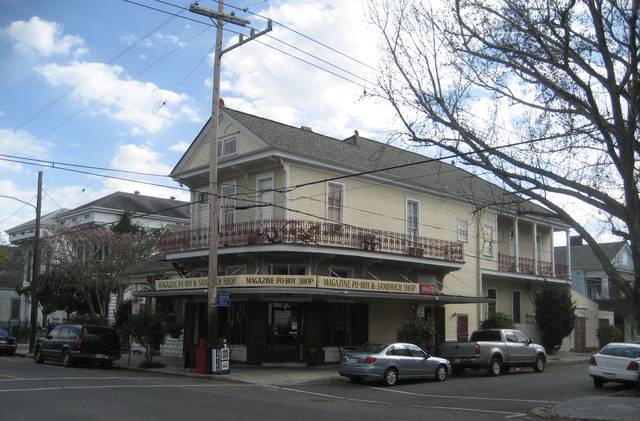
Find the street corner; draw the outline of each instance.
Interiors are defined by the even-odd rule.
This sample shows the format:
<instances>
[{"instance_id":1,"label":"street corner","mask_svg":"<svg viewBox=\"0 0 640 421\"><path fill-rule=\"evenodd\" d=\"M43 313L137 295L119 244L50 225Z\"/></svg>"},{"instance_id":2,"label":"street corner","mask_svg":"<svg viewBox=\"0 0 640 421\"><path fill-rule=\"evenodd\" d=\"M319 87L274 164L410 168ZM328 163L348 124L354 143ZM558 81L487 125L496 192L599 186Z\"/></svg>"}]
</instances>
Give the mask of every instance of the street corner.
<instances>
[{"instance_id":1,"label":"street corner","mask_svg":"<svg viewBox=\"0 0 640 421\"><path fill-rule=\"evenodd\" d=\"M604 397L587 397L574 399L555 405L539 407L532 409L532 414L540 418L549 420L572 421L634 421L638 419L640 412L640 399L631 397L619 397L608 396Z\"/></svg>"}]
</instances>

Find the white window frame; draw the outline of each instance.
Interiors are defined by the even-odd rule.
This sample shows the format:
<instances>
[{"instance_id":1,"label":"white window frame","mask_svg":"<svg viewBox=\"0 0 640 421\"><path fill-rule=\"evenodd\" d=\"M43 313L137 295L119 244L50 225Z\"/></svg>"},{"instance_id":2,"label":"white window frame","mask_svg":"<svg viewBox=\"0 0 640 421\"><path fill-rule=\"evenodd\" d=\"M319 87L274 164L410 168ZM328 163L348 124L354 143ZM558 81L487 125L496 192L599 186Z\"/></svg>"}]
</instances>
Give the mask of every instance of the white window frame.
<instances>
[{"instance_id":1,"label":"white window frame","mask_svg":"<svg viewBox=\"0 0 640 421\"><path fill-rule=\"evenodd\" d=\"M272 170L271 172L260 174L256 176L256 205L260 204L257 202L275 203L275 174ZM256 221L268 220L274 218L274 210L273 206L268 206L264 207L258 206L256 209ZM263 194L260 189L260 182L267 179L271 179L271 184L270 191L265 192L272 195L269 197L273 200L270 202L263 200ZM269 213L268 217L264 216Z\"/></svg>"},{"instance_id":2,"label":"white window frame","mask_svg":"<svg viewBox=\"0 0 640 421\"><path fill-rule=\"evenodd\" d=\"M457 220L457 240L461 242L468 242L468 229L469 225L467 219L465 219L461 218Z\"/></svg>"},{"instance_id":3,"label":"white window frame","mask_svg":"<svg viewBox=\"0 0 640 421\"><path fill-rule=\"evenodd\" d=\"M493 291L495 300L493 304L494 308L494 314L497 313L497 296L498 298L497 292L497 288L487 288L487 292L486 294L488 298L491 298L489 292L489 291ZM492 305L491 303L487 303L487 312L486 316L488 317L491 316L490 306Z\"/></svg>"},{"instance_id":4,"label":"white window frame","mask_svg":"<svg viewBox=\"0 0 640 421\"><path fill-rule=\"evenodd\" d=\"M325 185L325 213L326 219L340 225L336 225L336 227L340 227L344 222L344 217L345 195L345 184L343 183L332 181L328 181ZM329 203L330 185L335 185L340 186L341 192L341 200L339 212L339 220L337 221L330 218L329 207Z\"/></svg>"},{"instance_id":5,"label":"white window frame","mask_svg":"<svg viewBox=\"0 0 640 421\"><path fill-rule=\"evenodd\" d=\"M420 222L421 204L419 200L414 198L406 197L405 200L405 232L408 238L418 242L420 235ZM409 216L409 203L416 203L416 219L415 234L415 238L412 238L412 235L409 230L410 230L409 223L410 223Z\"/></svg>"},{"instance_id":6,"label":"white window frame","mask_svg":"<svg viewBox=\"0 0 640 421\"><path fill-rule=\"evenodd\" d=\"M273 264L269 264L269 274L271 275L275 274L273 272L274 267L278 266L281 267L286 267L287 269L287 274L291 273L291 269L294 268L304 268L304 274L302 275L296 275L299 276L303 276L309 274L309 271L307 265L301 264L289 264L271 263Z\"/></svg>"},{"instance_id":7,"label":"white window frame","mask_svg":"<svg viewBox=\"0 0 640 421\"><path fill-rule=\"evenodd\" d=\"M232 135L223 137L218 140L218 159L234 155L238 153L238 144L239 140L237 135ZM227 144L235 143L235 150L230 153L226 153Z\"/></svg>"},{"instance_id":8,"label":"white window frame","mask_svg":"<svg viewBox=\"0 0 640 421\"><path fill-rule=\"evenodd\" d=\"M235 208L237 191L237 184L235 180L233 180L228 182L222 183L220 187L220 208L219 227L226 225L226 214L230 211L233 220L230 224L236 224L236 212ZM226 198L227 194L224 192L225 188L233 188L233 193L231 193L232 198Z\"/></svg>"},{"instance_id":9,"label":"white window frame","mask_svg":"<svg viewBox=\"0 0 640 421\"><path fill-rule=\"evenodd\" d=\"M522 294L520 290L512 290L512 312L511 310L513 322L516 324L518 324L522 323ZM519 312L518 316L518 320L516 322L515 313L515 307L514 305L515 301L514 297L515 293L517 293L519 302L518 303L518 308Z\"/></svg>"},{"instance_id":10,"label":"white window frame","mask_svg":"<svg viewBox=\"0 0 640 421\"><path fill-rule=\"evenodd\" d=\"M482 252L484 257L494 257L494 239L495 231L493 225L484 225L483 232L483 248ZM488 236L488 232L490 235Z\"/></svg>"}]
</instances>

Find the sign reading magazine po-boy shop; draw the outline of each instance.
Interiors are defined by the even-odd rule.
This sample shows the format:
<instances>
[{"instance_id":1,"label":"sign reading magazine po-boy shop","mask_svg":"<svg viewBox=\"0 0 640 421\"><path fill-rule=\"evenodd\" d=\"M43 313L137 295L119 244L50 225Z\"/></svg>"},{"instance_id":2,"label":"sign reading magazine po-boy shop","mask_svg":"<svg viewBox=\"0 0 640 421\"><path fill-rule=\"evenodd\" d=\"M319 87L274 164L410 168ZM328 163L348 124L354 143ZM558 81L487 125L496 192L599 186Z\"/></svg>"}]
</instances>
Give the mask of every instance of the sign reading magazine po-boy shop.
<instances>
[{"instance_id":1,"label":"sign reading magazine po-boy shop","mask_svg":"<svg viewBox=\"0 0 640 421\"><path fill-rule=\"evenodd\" d=\"M316 280L315 276L275 275L233 275L231 276L218 276L217 281L218 287L226 288L243 287L289 287L293 288L297 287L316 288ZM170 279L156 280L156 290L198 289L204 288L208 288L208 277L199 277L197 278L174 278Z\"/></svg>"},{"instance_id":2,"label":"sign reading magazine po-boy shop","mask_svg":"<svg viewBox=\"0 0 640 421\"><path fill-rule=\"evenodd\" d=\"M411 294L421 294L420 285L416 283L386 281L363 279L318 276L276 275L232 275L232 276L218 276L218 287L225 288L268 287L281 288L311 288L334 289L374 292L381 292ZM203 289L208 288L208 280L206 276L197 278L177 278L156 280L156 290Z\"/></svg>"},{"instance_id":3,"label":"sign reading magazine po-boy shop","mask_svg":"<svg viewBox=\"0 0 640 421\"><path fill-rule=\"evenodd\" d=\"M419 284L414 283L402 282L385 281L361 279L329 277L318 276L318 288L337 289L342 289L373 292L383 292L396 293L415 294L419 294Z\"/></svg>"},{"instance_id":4,"label":"sign reading magazine po-boy shop","mask_svg":"<svg viewBox=\"0 0 640 421\"><path fill-rule=\"evenodd\" d=\"M223 288L236 287L297 287L316 288L316 276L282 275L234 275L232 276L222 276L218 277L218 286Z\"/></svg>"}]
</instances>

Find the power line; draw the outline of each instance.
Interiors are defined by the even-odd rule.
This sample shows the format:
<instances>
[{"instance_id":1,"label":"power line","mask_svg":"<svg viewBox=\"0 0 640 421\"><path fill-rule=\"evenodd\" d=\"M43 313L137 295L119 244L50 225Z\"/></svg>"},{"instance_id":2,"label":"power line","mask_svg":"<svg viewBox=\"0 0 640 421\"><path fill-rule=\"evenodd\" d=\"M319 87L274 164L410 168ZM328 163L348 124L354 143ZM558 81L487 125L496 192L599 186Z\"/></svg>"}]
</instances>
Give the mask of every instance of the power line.
<instances>
[{"instance_id":1,"label":"power line","mask_svg":"<svg viewBox=\"0 0 640 421\"><path fill-rule=\"evenodd\" d=\"M346 54L336 49L301 32L278 21L271 19L275 24L276 24L300 36L319 45L344 57L368 68L372 70L377 71L377 69L364 62ZM237 10L242 11L261 18L267 20L271 18L269 18L254 12L236 6L228 5L230 7ZM216 0L211 0L216 3L220 3ZM162 1L160 0L154 0L157 1Z\"/></svg>"},{"instance_id":2,"label":"power line","mask_svg":"<svg viewBox=\"0 0 640 421\"><path fill-rule=\"evenodd\" d=\"M41 135L38 137L44 138L56 130L73 120L79 115L110 95L118 91L121 88L117 87L92 101L86 106L75 113ZM177 46L165 54L164 54L142 69L133 75L135 78L153 67L177 51L183 47ZM191 41L206 32L207 28L205 28L187 41L188 44ZM165 105L163 101L161 107Z\"/></svg>"},{"instance_id":3,"label":"power line","mask_svg":"<svg viewBox=\"0 0 640 421\"><path fill-rule=\"evenodd\" d=\"M36 198L35 194L31 199L24 204L16 211L8 217L0 221L0 225L3 224L15 216L22 211L25 207L29 205L34 206L30 203Z\"/></svg>"},{"instance_id":4,"label":"power line","mask_svg":"<svg viewBox=\"0 0 640 421\"><path fill-rule=\"evenodd\" d=\"M20 129L27 125L38 117L63 99L74 91L79 87L93 78L96 74L95 72L67 90L57 97L42 106L20 123L18 125L16 129ZM106 62L106 64L111 64L130 51L146 39L166 25L174 19L174 16L161 23L135 42L122 50Z\"/></svg>"},{"instance_id":5,"label":"power line","mask_svg":"<svg viewBox=\"0 0 640 421\"><path fill-rule=\"evenodd\" d=\"M289 57L307 64L340 78L357 86L362 88L362 84L330 70L309 61L301 58L276 47L270 45L260 41L256 40L260 44L279 52ZM184 18L207 26L216 27L216 25L211 23L201 21L196 19L188 18L167 11L130 0L121 0L130 3L156 11ZM185 9L184 7L160 0L154 0L161 3L167 4L180 9ZM223 28L224 31L235 34L247 36L241 32ZM352 72L331 64L331 66L339 68L346 73L353 74ZM303 51L307 56L312 54ZM362 79L361 77L356 75L355 77ZM372 84L372 82L367 81L367 83ZM302 50L296 47L296 49L302 51ZM317 58L322 61L324 60Z\"/></svg>"}]
</instances>

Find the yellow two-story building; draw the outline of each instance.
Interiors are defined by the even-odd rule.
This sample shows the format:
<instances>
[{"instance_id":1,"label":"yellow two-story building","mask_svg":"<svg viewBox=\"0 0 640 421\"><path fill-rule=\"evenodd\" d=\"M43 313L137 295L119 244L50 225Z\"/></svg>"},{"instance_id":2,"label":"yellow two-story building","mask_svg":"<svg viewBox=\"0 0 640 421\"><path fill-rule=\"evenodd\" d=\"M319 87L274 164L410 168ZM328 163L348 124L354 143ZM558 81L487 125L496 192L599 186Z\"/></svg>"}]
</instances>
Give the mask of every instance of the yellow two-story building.
<instances>
[{"instance_id":1,"label":"yellow two-story building","mask_svg":"<svg viewBox=\"0 0 640 421\"><path fill-rule=\"evenodd\" d=\"M222 108L219 127L218 172L220 202L218 283L223 305L219 307L219 333L232 344L232 359L253 363L337 361L342 347L371 341L394 340L397 328L412 315L429 318L436 326L432 352L443 340L464 339L488 314L498 311L509 314L524 332L535 336L534 299L544 280L566 284L569 271L565 262L554 262L553 232L568 229L547 210L527 202L489 182L445 162L358 136L337 139L319 134L307 127L294 127L227 108ZM205 125L172 172L172 178L191 189L191 227L169 233L162 238L160 248L185 277L156 281L155 291L146 293L185 315L184 347L191 350L206 333L206 280L209 245L209 124Z\"/></svg>"}]
</instances>

